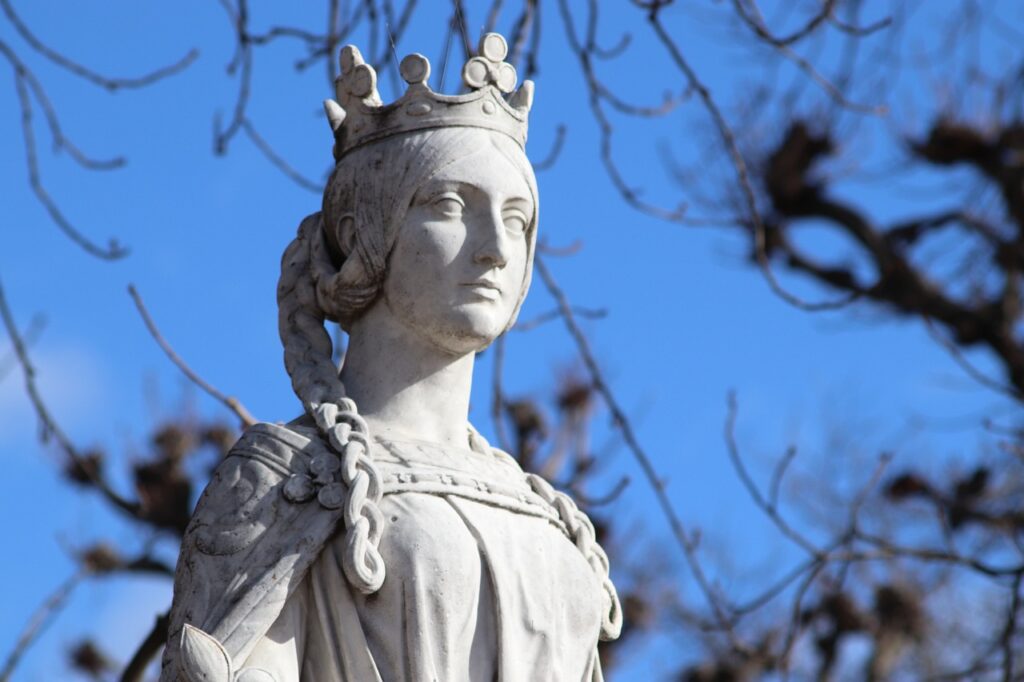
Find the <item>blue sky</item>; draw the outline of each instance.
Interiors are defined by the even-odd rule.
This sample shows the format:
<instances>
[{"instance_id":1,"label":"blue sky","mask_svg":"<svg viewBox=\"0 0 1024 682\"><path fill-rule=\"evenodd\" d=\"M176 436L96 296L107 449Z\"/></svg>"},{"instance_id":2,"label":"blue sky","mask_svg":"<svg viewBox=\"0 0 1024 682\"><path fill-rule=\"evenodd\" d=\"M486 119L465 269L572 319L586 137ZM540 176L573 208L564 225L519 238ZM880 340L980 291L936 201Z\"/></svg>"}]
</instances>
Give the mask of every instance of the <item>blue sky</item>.
<instances>
[{"instance_id":1,"label":"blue sky","mask_svg":"<svg viewBox=\"0 0 1024 682\"><path fill-rule=\"evenodd\" d=\"M135 282L167 338L203 377L242 400L261 420L288 420L300 410L282 366L274 299L279 257L302 217L318 208L319 197L282 177L243 136L235 139L226 157L211 153L213 114L229 115L238 84L224 72L233 50L231 30L217 2L14 2L33 30L74 57L105 73L131 75L157 67L197 47L201 57L186 71L144 91L107 94L32 56L7 23L0 23L0 38L18 49L49 91L68 136L94 156L126 155L127 167L104 173L82 171L64 155L55 156L36 110L42 174L51 192L77 227L100 243L113 236L132 250L129 257L111 264L91 258L58 232L29 192L11 70L0 71L0 181L4 207L0 241L0 276L21 325L42 313L49 322L32 351L44 397L77 444L105 446L120 486L130 462L144 454L149 429L186 404L199 415L229 417L220 406L185 383L148 336L125 290ZM899 462L952 460L976 444L971 426L1007 408L966 378L918 324L893 321L867 307L810 316L780 301L745 261L745 243L734 234L665 224L625 207L599 164L596 133L577 64L565 47L554 5L543 14L545 41L528 146L534 160L545 158L561 123L569 131L557 166L539 175L542 237L555 247L582 242L577 255L547 261L574 304L608 310L607 318L584 323L615 392L632 417L684 521L704 531L706 555L723 566L722 580L739 592L756 572L780 570L792 553L754 511L729 467L722 437L727 392L736 390L741 406L738 436L760 481L790 442L800 447L796 470L858 480L873 455L892 448ZM74 569L65 549L103 539L139 548L139 537L94 498L75 493L59 480L59 455L37 441L37 425L16 371L0 379L0 453L8 484L0 509L7 544L0 625L0 651L4 656L32 611ZM320 179L330 159L330 136L318 103L329 94L321 66L297 75L291 64L303 55L293 42L257 51L250 116L268 141L306 176ZM87 633L125 659L170 597L165 581L134 579L87 583L23 662L17 680L61 679L64 649ZM632 121L616 116L615 154L630 183L669 207L688 197L668 179L663 149L694 162L705 149L722 156L704 113L691 98L665 119ZM724 104L749 98L758 82L760 55L709 8L686 13L674 8L665 15L699 71ZM509 394L544 397L565 370L578 366L571 340L556 322L510 339L505 382ZM598 65L607 82L630 101L650 105L683 88L651 39L634 40L623 59ZM607 476L629 475L633 482L616 508L626 527L642 527L645 548L669 537L635 462L621 449ZM879 220L905 215L935 179L921 176L900 187L843 185L839 190L863 198ZM672 672L686 654L680 647L661 643L634 651L619 679L652 680ZM422 51L435 61L443 37L435 32L448 3L424 2L398 52ZM857 161L884 163L891 155L877 133L894 120L901 129L927 123L927 109L919 104L884 121L869 120ZM601 38L611 45L624 30L644 35L640 13L624 4L604 11ZM490 353L478 363L471 418L489 436ZM256 27L287 21L318 27L321 13L253 3ZM521 318L549 311L554 304L536 281ZM482 22L483 6L467 2L470 26ZM941 26L942 2L918 26ZM802 101L813 111L822 94L809 85ZM783 276L785 284L811 297L821 292ZM707 166L708 178L732 181L718 163ZM880 3L867 3L866 19L882 17ZM769 140L779 133L765 120L759 132ZM681 570L679 584L690 595L693 580ZM913 100L917 86L903 84L900 97ZM927 28L917 28L911 39L927 43ZM990 371L988 358L972 353L971 360ZM995 43L983 56L999 59ZM601 414L598 435L609 427Z\"/></svg>"}]
</instances>

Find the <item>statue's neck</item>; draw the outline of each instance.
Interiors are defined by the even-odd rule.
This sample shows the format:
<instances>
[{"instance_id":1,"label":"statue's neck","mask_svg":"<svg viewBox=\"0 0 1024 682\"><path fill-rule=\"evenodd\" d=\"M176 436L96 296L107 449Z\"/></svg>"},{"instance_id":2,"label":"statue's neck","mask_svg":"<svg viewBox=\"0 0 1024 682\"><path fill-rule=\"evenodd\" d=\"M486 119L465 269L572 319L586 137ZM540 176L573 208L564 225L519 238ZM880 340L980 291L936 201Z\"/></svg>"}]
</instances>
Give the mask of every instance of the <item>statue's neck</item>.
<instances>
[{"instance_id":1,"label":"statue's neck","mask_svg":"<svg viewBox=\"0 0 1024 682\"><path fill-rule=\"evenodd\" d=\"M461 448L467 448L467 424L474 354L452 355L432 346L421 336L397 323L391 315L374 315L374 305L352 328L341 376L347 395L355 401L361 414L367 421L373 436L407 436Z\"/></svg>"}]
</instances>

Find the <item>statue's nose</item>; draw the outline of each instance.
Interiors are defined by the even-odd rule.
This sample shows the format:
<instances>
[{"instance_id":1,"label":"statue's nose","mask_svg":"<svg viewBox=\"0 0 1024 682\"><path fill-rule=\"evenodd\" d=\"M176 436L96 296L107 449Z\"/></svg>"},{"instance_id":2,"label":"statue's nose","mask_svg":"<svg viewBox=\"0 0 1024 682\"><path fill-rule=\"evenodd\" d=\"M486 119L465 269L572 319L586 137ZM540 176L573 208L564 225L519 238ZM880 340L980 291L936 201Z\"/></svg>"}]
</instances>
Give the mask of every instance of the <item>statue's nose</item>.
<instances>
[{"instance_id":1,"label":"statue's nose","mask_svg":"<svg viewBox=\"0 0 1024 682\"><path fill-rule=\"evenodd\" d=\"M495 206L491 208L484 220L480 230L481 234L480 243L474 254L474 261L481 264L489 265L493 267L502 268L507 264L510 256L511 240L505 226L499 207Z\"/></svg>"}]
</instances>

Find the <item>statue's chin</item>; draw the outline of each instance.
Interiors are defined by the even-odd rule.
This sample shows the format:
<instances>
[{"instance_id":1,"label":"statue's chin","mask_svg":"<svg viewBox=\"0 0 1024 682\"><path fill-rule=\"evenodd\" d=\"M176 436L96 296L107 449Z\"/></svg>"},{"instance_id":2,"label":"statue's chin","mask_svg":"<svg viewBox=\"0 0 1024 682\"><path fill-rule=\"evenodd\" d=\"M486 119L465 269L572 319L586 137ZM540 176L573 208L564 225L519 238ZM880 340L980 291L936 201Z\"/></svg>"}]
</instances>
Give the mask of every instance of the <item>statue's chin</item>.
<instances>
[{"instance_id":1,"label":"statue's chin","mask_svg":"<svg viewBox=\"0 0 1024 682\"><path fill-rule=\"evenodd\" d=\"M496 310L502 306L472 303L467 305L458 306L437 325L432 325L428 333L433 345L453 355L463 355L484 350L504 331L510 318L510 312Z\"/></svg>"}]
</instances>

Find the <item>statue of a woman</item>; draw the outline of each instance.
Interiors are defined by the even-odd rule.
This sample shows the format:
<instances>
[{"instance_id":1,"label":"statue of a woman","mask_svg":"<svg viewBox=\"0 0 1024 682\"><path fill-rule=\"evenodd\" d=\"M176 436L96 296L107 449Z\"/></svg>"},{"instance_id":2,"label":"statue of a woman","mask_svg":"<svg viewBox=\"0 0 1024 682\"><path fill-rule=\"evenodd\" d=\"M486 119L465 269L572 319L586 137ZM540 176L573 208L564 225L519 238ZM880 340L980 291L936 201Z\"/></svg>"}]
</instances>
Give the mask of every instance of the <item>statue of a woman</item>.
<instances>
[{"instance_id":1,"label":"statue of a woman","mask_svg":"<svg viewBox=\"0 0 1024 682\"><path fill-rule=\"evenodd\" d=\"M488 33L462 72L468 91L455 97L436 94L427 85L429 62L417 53L404 58L399 71L410 87L395 104L381 105L374 71L351 45L342 51L336 101L324 103L335 137L335 168L324 196L322 212L307 217L283 256L278 298L285 364L307 414L290 424L259 424L248 429L217 469L198 505L181 547L162 681L223 682L601 681L597 642L618 636L622 617L604 553L595 541L593 526L570 499L487 443L467 422L473 357L512 325L529 285L537 223L537 188L524 148L533 84L528 81L512 95L516 79L503 37ZM339 322L351 337L339 377L324 319Z\"/></svg>"}]
</instances>

